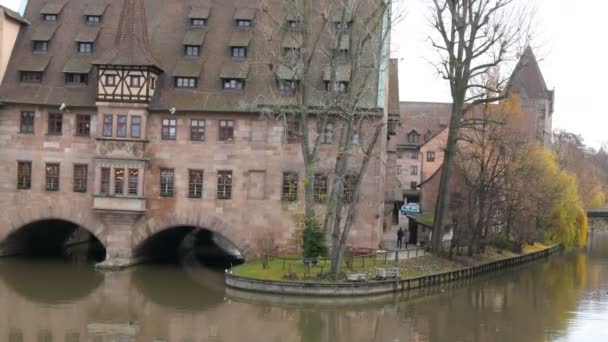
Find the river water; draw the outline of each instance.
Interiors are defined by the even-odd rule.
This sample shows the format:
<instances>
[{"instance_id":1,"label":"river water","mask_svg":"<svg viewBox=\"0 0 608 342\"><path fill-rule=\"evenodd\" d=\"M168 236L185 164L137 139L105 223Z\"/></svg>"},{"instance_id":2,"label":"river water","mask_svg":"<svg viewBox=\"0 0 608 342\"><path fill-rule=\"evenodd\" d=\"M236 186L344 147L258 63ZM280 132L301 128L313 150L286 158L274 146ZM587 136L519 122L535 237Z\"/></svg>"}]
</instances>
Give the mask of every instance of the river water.
<instances>
[{"instance_id":1,"label":"river water","mask_svg":"<svg viewBox=\"0 0 608 342\"><path fill-rule=\"evenodd\" d=\"M393 295L333 301L290 297L265 297L225 290L221 273L196 267L158 266L141 266L125 272L103 274L86 265L71 265L63 261L0 259L0 341L17 342L140 342L265 341L505 341L608 341L608 234L596 234L587 251L565 253L520 269L461 283L455 283L402 296Z\"/></svg>"}]
</instances>

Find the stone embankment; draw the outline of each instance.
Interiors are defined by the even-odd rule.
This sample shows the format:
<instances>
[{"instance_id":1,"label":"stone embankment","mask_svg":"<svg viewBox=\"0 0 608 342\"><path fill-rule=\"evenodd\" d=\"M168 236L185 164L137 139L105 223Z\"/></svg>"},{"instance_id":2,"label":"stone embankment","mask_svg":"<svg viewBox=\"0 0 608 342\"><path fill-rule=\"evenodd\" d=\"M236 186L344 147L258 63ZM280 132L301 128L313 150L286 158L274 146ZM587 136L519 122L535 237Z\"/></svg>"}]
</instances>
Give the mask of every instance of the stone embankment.
<instances>
[{"instance_id":1,"label":"stone embankment","mask_svg":"<svg viewBox=\"0 0 608 342\"><path fill-rule=\"evenodd\" d=\"M428 275L412 278L392 280L349 283L345 282L333 283L321 283L286 281L268 281L237 276L228 271L226 275L226 284L229 288L282 295L331 296L357 296L376 295L394 292L402 292L447 283L514 268L539 259L546 258L553 254L563 250L563 246L559 245L539 251L511 258L491 262L473 267L464 268L459 270Z\"/></svg>"}]
</instances>

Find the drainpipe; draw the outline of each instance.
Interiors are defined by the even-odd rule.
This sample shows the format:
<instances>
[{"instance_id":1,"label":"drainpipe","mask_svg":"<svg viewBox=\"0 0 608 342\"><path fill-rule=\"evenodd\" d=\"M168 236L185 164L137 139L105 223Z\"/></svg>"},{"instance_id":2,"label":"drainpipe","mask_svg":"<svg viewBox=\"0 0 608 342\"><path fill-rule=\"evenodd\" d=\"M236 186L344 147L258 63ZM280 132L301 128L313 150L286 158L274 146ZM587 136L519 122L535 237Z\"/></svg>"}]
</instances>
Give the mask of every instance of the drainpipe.
<instances>
[{"instance_id":1,"label":"drainpipe","mask_svg":"<svg viewBox=\"0 0 608 342\"><path fill-rule=\"evenodd\" d=\"M20 3L19 10L19 14L22 16L24 16L26 8L27 8L28 2L30 0L21 0Z\"/></svg>"}]
</instances>

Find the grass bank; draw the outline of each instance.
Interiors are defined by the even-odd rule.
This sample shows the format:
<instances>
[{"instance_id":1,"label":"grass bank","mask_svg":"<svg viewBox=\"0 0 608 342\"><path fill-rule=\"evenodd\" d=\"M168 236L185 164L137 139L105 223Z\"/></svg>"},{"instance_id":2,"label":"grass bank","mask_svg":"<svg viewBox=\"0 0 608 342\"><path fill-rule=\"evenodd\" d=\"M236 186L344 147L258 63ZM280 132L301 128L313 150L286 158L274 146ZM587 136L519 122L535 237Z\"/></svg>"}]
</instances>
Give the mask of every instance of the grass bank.
<instances>
[{"instance_id":1,"label":"grass bank","mask_svg":"<svg viewBox=\"0 0 608 342\"><path fill-rule=\"evenodd\" d=\"M459 270L468 267L479 265L543 250L550 247L538 243L532 246L525 246L523 254L518 254L507 251L499 251L493 247L488 247L484 253L470 257L464 256L455 256L450 259L429 255L397 261L370 257L366 259L355 259L350 267L344 262L341 268L347 273L365 273L368 279L373 279L377 267L398 267L400 271L400 278L405 279ZM303 264L299 255L287 254L270 258L268 266L264 269L262 261L258 259L249 261L232 269L232 275L260 280L277 281L283 281L320 282L327 283L344 280L344 275L335 280L326 277L330 267L330 260L319 260L318 265L307 268Z\"/></svg>"}]
</instances>

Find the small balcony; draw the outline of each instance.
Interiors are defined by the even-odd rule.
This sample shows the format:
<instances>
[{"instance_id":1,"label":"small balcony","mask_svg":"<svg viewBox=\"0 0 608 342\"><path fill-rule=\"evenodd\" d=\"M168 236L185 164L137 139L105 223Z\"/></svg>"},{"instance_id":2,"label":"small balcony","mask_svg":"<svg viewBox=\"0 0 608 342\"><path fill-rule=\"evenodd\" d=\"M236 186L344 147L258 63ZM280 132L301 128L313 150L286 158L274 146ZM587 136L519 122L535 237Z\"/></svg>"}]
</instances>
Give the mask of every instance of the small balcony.
<instances>
[{"instance_id":1,"label":"small balcony","mask_svg":"<svg viewBox=\"0 0 608 342\"><path fill-rule=\"evenodd\" d=\"M116 196L112 197L104 196L94 196L94 209L99 211L119 213L122 212L136 214L143 214L146 210L146 199L142 197L121 197Z\"/></svg>"}]
</instances>

